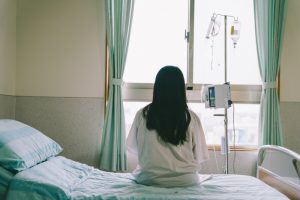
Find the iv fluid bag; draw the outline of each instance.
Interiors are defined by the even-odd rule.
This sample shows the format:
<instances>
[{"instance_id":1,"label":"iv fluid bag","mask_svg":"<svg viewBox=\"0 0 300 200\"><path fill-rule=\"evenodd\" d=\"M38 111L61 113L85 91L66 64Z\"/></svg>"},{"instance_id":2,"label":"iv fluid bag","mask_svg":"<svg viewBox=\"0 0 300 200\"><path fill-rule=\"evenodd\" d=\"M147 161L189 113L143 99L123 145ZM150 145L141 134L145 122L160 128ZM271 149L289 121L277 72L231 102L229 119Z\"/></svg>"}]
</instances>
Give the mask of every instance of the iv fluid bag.
<instances>
[{"instance_id":1,"label":"iv fluid bag","mask_svg":"<svg viewBox=\"0 0 300 200\"><path fill-rule=\"evenodd\" d=\"M238 20L234 20L233 24L231 25L230 34L232 40L234 45L235 48L238 40L239 40L240 36L240 26L241 26L239 21Z\"/></svg>"}]
</instances>

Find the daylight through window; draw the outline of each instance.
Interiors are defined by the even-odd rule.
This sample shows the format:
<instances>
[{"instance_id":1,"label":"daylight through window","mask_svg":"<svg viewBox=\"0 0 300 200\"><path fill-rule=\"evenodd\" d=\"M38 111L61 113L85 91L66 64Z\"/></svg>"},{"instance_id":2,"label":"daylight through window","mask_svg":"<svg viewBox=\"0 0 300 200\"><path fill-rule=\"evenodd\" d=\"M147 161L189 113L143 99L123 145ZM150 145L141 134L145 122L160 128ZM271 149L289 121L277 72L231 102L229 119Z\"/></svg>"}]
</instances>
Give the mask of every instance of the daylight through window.
<instances>
[{"instance_id":1,"label":"daylight through window","mask_svg":"<svg viewBox=\"0 0 300 200\"><path fill-rule=\"evenodd\" d=\"M259 106L261 87L256 49L253 4L253 0L192 0L188 1L176 0L140 0L135 3L131 34L125 70L123 78L125 82L123 92L126 128L127 134L129 130L136 112L151 101L153 85L158 70L165 65L174 65L179 67L184 74L187 85L192 86L192 90L187 90L188 106L199 115L206 135L207 144L220 144L221 137L224 133L224 118L214 115L223 113L224 109L207 109L201 101L201 88L207 84L224 84L224 22L222 17L217 18L220 28L216 36L209 39L205 38L206 33L212 14L217 13L236 16L241 23L241 31L240 38L235 49L228 33L227 44L227 78L231 85L231 91L234 107L228 108L228 124L229 144L240 146L258 146L258 130ZM227 31L229 30L233 19L228 19ZM193 38L186 39L187 35Z\"/></svg>"}]
</instances>

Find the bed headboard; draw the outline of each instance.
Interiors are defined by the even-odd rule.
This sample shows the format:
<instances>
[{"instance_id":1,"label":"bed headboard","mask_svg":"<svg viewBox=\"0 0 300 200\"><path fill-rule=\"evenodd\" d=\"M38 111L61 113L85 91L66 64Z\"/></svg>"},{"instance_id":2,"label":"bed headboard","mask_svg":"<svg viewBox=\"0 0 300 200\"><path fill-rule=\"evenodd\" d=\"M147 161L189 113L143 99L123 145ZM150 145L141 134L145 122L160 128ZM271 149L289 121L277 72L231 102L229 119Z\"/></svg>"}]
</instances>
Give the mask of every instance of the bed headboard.
<instances>
[{"instance_id":1,"label":"bed headboard","mask_svg":"<svg viewBox=\"0 0 300 200\"><path fill-rule=\"evenodd\" d=\"M291 199L300 199L300 155L286 148L280 146L270 145L261 146L258 153L257 174L257 178L258 178L266 183L284 194Z\"/></svg>"}]
</instances>

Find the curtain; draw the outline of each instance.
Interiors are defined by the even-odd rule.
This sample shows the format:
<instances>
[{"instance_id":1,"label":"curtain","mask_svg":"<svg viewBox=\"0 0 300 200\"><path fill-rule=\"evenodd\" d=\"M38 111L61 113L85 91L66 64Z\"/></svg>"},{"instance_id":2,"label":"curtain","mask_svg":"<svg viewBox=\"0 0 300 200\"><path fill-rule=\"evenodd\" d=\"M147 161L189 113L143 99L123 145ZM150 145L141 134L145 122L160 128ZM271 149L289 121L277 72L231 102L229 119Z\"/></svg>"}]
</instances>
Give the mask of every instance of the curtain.
<instances>
[{"instance_id":1,"label":"curtain","mask_svg":"<svg viewBox=\"0 0 300 200\"><path fill-rule=\"evenodd\" d=\"M254 14L255 22L256 40L260 73L263 84L260 109L260 122L259 126L260 138L260 145L272 144L275 145L282 145L282 133L279 103L276 87L276 80L280 66L280 59L286 14L287 0L254 0Z\"/></svg>"},{"instance_id":2,"label":"curtain","mask_svg":"<svg viewBox=\"0 0 300 200\"><path fill-rule=\"evenodd\" d=\"M122 95L122 79L125 66L129 40L133 12L134 0L105 0L105 12L108 48L109 54L109 84L110 86L107 107L101 141L100 164L100 168L109 171L123 171L127 169L127 162L125 142L125 123L123 106Z\"/></svg>"}]
</instances>

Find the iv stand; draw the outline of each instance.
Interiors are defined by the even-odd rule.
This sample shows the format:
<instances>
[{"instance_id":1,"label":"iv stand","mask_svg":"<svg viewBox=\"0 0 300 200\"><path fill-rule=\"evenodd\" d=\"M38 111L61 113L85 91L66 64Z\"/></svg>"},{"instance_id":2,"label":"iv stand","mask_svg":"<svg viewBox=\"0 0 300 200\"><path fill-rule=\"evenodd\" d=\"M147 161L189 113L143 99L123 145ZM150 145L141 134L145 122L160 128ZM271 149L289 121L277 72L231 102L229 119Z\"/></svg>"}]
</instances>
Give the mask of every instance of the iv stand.
<instances>
[{"instance_id":1,"label":"iv stand","mask_svg":"<svg viewBox=\"0 0 300 200\"><path fill-rule=\"evenodd\" d=\"M229 170L228 171L229 159L229 153L228 134L228 115L227 108L224 108L224 118L225 144L225 174L228 174ZM216 18L218 16L223 16L224 18L224 78L226 84L227 82L227 18L230 17L235 19L235 17L233 16L228 15L216 14Z\"/></svg>"},{"instance_id":2,"label":"iv stand","mask_svg":"<svg viewBox=\"0 0 300 200\"><path fill-rule=\"evenodd\" d=\"M228 174L229 170L228 171L229 157L229 153L228 134L228 115L227 108L225 108L224 111L224 118L225 136L225 158L225 174ZM227 18L230 17L234 19L234 20L237 19L233 16L227 15L223 15L217 14L224 17L224 79L226 84L227 82Z\"/></svg>"},{"instance_id":3,"label":"iv stand","mask_svg":"<svg viewBox=\"0 0 300 200\"><path fill-rule=\"evenodd\" d=\"M224 118L225 136L225 174L228 174L228 165L229 161L228 156L229 158L228 151L229 146L228 143L228 117L227 108L224 108ZM224 76L225 84L227 81L227 15L224 15L224 50L224 72L225 78Z\"/></svg>"},{"instance_id":4,"label":"iv stand","mask_svg":"<svg viewBox=\"0 0 300 200\"><path fill-rule=\"evenodd\" d=\"M226 84L227 82L227 20L229 17L234 19L235 21L236 19L235 17L230 15L216 14L214 13L211 19L208 30L206 36L207 39L209 39L211 32L213 29L214 24L217 17L220 16L224 17L224 78ZM224 115L215 115L218 116L224 116L224 120L225 138L225 142L224 140L225 146L225 170L225 174L228 174L228 168L229 158L228 160L229 155L228 134L228 117L227 108L224 108Z\"/></svg>"}]
</instances>

